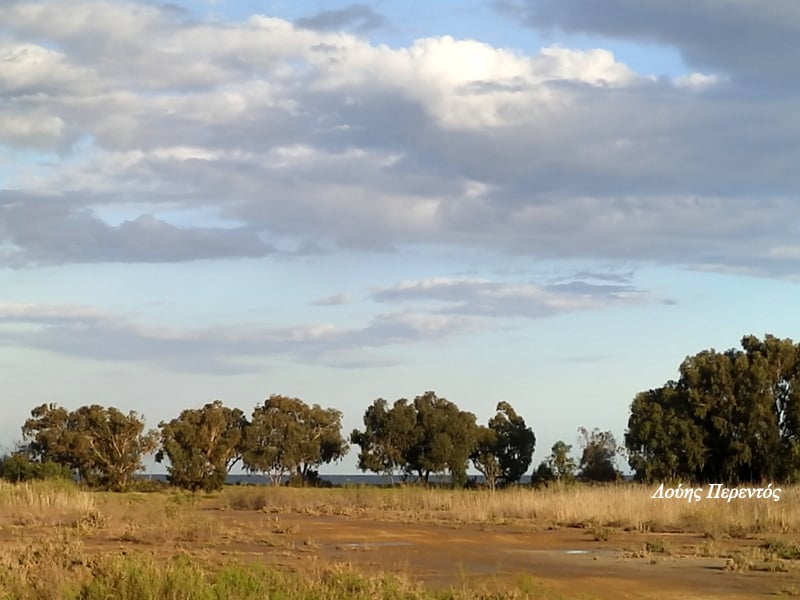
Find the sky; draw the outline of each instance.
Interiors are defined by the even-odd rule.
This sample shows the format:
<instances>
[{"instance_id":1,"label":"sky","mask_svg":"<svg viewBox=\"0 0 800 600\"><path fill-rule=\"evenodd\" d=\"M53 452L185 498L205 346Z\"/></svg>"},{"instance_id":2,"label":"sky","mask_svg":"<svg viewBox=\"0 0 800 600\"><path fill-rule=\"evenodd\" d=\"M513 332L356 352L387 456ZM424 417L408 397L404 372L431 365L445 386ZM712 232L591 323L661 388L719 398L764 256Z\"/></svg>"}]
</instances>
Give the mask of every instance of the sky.
<instances>
[{"instance_id":1,"label":"sky","mask_svg":"<svg viewBox=\"0 0 800 600\"><path fill-rule=\"evenodd\" d=\"M434 391L486 422L500 400L510 402L537 434L535 466L559 438L577 446L577 427L609 429L621 444L634 395L676 378L681 360L706 348L736 348L744 334L799 339L800 165L800 5L794 0L445 0L424 3L227 0L122 1L98 0L4 0L0 5L0 436L0 448L12 448L32 407L51 402L72 409L96 403L142 414L150 427L216 399L249 412L272 393L343 411L345 434L359 426L366 407L379 397L392 401ZM357 446L345 460L321 472L356 473Z\"/></svg>"}]
</instances>

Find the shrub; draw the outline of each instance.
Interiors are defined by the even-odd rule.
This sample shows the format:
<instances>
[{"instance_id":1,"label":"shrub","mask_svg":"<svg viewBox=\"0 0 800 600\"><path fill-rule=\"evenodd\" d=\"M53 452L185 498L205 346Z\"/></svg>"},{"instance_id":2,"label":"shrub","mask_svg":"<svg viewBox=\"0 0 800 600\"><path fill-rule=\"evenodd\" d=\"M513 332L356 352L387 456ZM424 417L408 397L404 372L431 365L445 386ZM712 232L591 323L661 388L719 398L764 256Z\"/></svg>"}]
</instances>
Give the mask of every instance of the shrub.
<instances>
[{"instance_id":1,"label":"shrub","mask_svg":"<svg viewBox=\"0 0 800 600\"><path fill-rule=\"evenodd\" d=\"M32 461L25 455L17 452L6 456L0 459L0 478L12 482L20 482L34 480L73 479L73 472L68 467L51 461L39 462Z\"/></svg>"}]
</instances>

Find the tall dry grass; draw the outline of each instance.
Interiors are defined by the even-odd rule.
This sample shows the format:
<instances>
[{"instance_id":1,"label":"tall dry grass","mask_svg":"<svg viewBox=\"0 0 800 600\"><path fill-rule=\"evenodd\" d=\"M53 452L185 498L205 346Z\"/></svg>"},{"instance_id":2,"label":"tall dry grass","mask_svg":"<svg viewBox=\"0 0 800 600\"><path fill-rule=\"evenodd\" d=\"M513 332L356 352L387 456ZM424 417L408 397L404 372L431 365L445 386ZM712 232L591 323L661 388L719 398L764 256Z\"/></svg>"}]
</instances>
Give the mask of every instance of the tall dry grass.
<instances>
[{"instance_id":1,"label":"tall dry grass","mask_svg":"<svg viewBox=\"0 0 800 600\"><path fill-rule=\"evenodd\" d=\"M51 512L81 510L89 510L94 508L96 495L82 490L70 482L58 480L40 481L34 481L22 483L11 483L0 480L0 509L7 511L26 509L37 511L47 511Z\"/></svg>"},{"instance_id":2,"label":"tall dry grass","mask_svg":"<svg viewBox=\"0 0 800 600\"><path fill-rule=\"evenodd\" d=\"M705 499L690 503L685 500L651 498L656 488L652 486L621 484L605 486L564 486L537 490L517 488L492 492L484 490L449 490L417 488L373 488L367 487L330 489L258 488L228 488L213 502L222 509L361 516L380 519L424 521L429 520L468 523L493 523L505 521L522 521L545 526L609 526L642 531L691 531L710 534L771 532L776 533L800 532L800 486L782 490L779 502L761 499L738 499L729 503L721 499Z\"/></svg>"},{"instance_id":3,"label":"tall dry grass","mask_svg":"<svg viewBox=\"0 0 800 600\"><path fill-rule=\"evenodd\" d=\"M23 526L44 525L51 525L78 519L83 515L93 512L96 506L96 495L80 489L72 482L57 480L37 481L21 483L12 483L0 481L0 526L17 525Z\"/></svg>"},{"instance_id":4,"label":"tall dry grass","mask_svg":"<svg viewBox=\"0 0 800 600\"><path fill-rule=\"evenodd\" d=\"M217 494L197 495L181 492L122 494L85 491L68 482L36 482L13 484L0 482L0 526L12 524L33 525L62 524L91 517L93 521L112 521L128 525L130 536L152 537L155 544L170 531L181 529L180 538L213 537L219 534L208 511L198 512L202 508L225 510L255 510L280 513L357 516L379 520L469 523L494 523L512 521L537 527L564 526L586 527L607 526L640 531L682 531L735 536L756 533L800 533L800 485L783 489L779 501L756 499L738 499L731 502L704 498L699 502L671 499L652 499L656 487L628 484L601 486L566 486L543 489L517 488L497 491L428 489L417 487L384 488L362 487L328 489L269 487L229 487Z\"/></svg>"}]
</instances>

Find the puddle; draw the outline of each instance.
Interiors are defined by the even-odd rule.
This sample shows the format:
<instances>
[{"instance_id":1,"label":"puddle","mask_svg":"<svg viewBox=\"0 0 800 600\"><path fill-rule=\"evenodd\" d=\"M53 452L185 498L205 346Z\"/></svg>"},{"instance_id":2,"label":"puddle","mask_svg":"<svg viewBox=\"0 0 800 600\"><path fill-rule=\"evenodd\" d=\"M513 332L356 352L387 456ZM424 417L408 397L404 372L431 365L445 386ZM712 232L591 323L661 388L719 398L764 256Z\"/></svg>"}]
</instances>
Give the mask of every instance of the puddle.
<instances>
[{"instance_id":1,"label":"puddle","mask_svg":"<svg viewBox=\"0 0 800 600\"><path fill-rule=\"evenodd\" d=\"M613 550L601 549L584 550L580 549L568 549L564 550L556 549L511 549L505 551L511 553L537 555L554 557L559 555L582 556L590 555L596 557L612 557L617 556L617 552Z\"/></svg>"},{"instance_id":2,"label":"puddle","mask_svg":"<svg viewBox=\"0 0 800 600\"><path fill-rule=\"evenodd\" d=\"M410 542L398 541L388 541L384 542L371 542L353 543L337 544L338 548L357 549L381 548L386 547L404 547L414 545Z\"/></svg>"}]
</instances>

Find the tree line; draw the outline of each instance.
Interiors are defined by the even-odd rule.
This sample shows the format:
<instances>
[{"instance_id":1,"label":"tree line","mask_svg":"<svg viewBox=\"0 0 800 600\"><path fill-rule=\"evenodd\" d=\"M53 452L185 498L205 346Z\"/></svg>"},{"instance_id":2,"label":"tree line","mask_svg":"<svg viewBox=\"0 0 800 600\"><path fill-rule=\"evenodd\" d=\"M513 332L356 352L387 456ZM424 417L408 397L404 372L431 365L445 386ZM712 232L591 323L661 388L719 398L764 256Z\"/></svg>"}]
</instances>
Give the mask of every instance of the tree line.
<instances>
[{"instance_id":1,"label":"tree line","mask_svg":"<svg viewBox=\"0 0 800 600\"><path fill-rule=\"evenodd\" d=\"M340 460L354 446L358 446L358 469L427 484L432 476L448 476L454 486L467 485L469 464L483 475L489 488L516 484L531 466L536 440L533 430L508 402L500 402L486 425L478 424L475 416L431 391L409 400L375 400L363 414L363 427L343 436L341 411L308 404L297 398L273 394L248 415L219 401L186 411L148 431L139 414L91 404L71 411L50 403L35 408L22 427L23 441L18 450L0 461L0 477L16 480L63 475L79 479L89 485L111 489L124 489L142 469L143 457L150 454L165 465L171 484L191 490L218 490L237 463L247 472L263 474L276 484L289 480L304 484L319 482L319 466ZM800 477L800 344L768 335L763 339L745 335L738 350L706 350L685 359L679 367L679 378L634 396L622 449L609 431L580 429L580 460L571 457L572 446L559 440L531 475L535 483L572 480L611 481L621 478L614 461L618 453L625 453L638 481L680 481L700 483L796 482Z\"/></svg>"},{"instance_id":2,"label":"tree line","mask_svg":"<svg viewBox=\"0 0 800 600\"><path fill-rule=\"evenodd\" d=\"M359 447L358 469L427 485L432 475L448 477L455 488L468 484L467 470L470 464L484 476L485 485L492 489L517 483L531 466L536 440L533 430L508 402L500 402L486 425L477 424L475 414L462 410L454 403L429 391L411 400L399 399L390 405L384 398L376 399L364 412L362 430L353 430L347 438L342 433L342 412L308 404L297 398L273 394L248 415L217 400L197 409L187 409L171 420L159 423L158 429L146 430L142 415L99 405L84 406L72 411L50 403L36 407L22 427L23 442L15 452L0 461L0 476L16 481L57 476L76 478L90 486L119 490L128 488L143 467L143 458L152 453L158 463L164 463L170 484L193 491L220 489L234 466L238 464L247 472L262 474L275 483L319 484L319 466L340 460L350 449L351 444ZM576 479L615 479L620 476L613 463L617 448L610 433L582 429L584 438L581 462L568 457L571 447L562 441L553 446L551 457L542 463L533 475L537 482Z\"/></svg>"}]
</instances>

